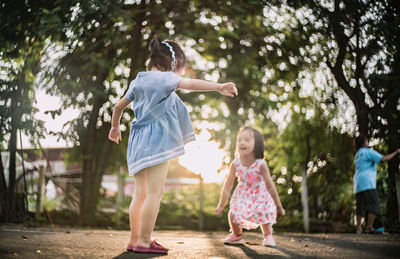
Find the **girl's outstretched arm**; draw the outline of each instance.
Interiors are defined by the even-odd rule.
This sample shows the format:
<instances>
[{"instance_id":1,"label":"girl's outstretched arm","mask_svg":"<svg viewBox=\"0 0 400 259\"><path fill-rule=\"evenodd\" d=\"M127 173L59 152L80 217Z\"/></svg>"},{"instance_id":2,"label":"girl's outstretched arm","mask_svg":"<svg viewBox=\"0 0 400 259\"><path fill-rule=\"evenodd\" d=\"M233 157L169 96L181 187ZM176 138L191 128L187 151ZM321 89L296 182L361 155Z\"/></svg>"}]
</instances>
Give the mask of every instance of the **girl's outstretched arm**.
<instances>
[{"instance_id":1,"label":"girl's outstretched arm","mask_svg":"<svg viewBox=\"0 0 400 259\"><path fill-rule=\"evenodd\" d=\"M108 139L118 144L120 140L121 141L122 141L121 134L119 126L120 126L120 121L123 110L132 102L130 101L124 97L118 101L118 102L114 108L112 116L111 128L109 134Z\"/></svg>"},{"instance_id":2,"label":"girl's outstretched arm","mask_svg":"<svg viewBox=\"0 0 400 259\"><path fill-rule=\"evenodd\" d=\"M238 92L236 87L234 83L230 82L226 83L219 83L209 82L204 80L194 79L182 79L179 84L177 88L189 90L208 91L217 91L223 95L233 97L238 95Z\"/></svg>"},{"instance_id":3,"label":"girl's outstretched arm","mask_svg":"<svg viewBox=\"0 0 400 259\"><path fill-rule=\"evenodd\" d=\"M233 162L230 166L230 171L224 183L223 189L222 189L219 203L217 207L214 212L214 214L218 216L219 215L221 214L225 207L230 194L233 186L236 175L236 170L233 165Z\"/></svg>"},{"instance_id":4,"label":"girl's outstretched arm","mask_svg":"<svg viewBox=\"0 0 400 259\"><path fill-rule=\"evenodd\" d=\"M269 169L264 159L261 165L260 170L260 171L264 178L265 183L267 188L271 195L271 196L273 199L277 208L277 215L278 217L282 217L285 215L285 211L283 207L282 206L280 199L275 186L270 175Z\"/></svg>"}]
</instances>

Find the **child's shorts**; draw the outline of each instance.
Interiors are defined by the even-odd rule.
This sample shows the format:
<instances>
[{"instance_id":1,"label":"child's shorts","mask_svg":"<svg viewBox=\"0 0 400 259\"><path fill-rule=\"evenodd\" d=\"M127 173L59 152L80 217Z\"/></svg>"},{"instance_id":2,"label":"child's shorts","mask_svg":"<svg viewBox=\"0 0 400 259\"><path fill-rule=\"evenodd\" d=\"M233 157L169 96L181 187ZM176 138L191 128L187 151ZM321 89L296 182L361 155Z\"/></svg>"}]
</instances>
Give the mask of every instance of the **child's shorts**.
<instances>
[{"instance_id":1,"label":"child's shorts","mask_svg":"<svg viewBox=\"0 0 400 259\"><path fill-rule=\"evenodd\" d=\"M356 194L356 214L359 216L365 217L366 212L371 213L378 215L379 213L379 209L380 203L377 191L376 189L369 189L371 190L367 190L357 193Z\"/></svg>"}]
</instances>

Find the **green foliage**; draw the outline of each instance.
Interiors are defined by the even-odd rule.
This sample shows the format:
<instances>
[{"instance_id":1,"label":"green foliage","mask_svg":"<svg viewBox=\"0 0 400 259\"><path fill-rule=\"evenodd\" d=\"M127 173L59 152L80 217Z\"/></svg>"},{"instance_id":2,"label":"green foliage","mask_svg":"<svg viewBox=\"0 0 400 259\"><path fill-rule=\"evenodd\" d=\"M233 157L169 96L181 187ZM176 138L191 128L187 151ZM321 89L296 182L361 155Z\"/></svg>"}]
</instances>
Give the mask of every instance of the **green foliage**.
<instances>
[{"instance_id":1,"label":"green foliage","mask_svg":"<svg viewBox=\"0 0 400 259\"><path fill-rule=\"evenodd\" d=\"M36 82L36 78L40 70L44 55L47 41L50 37L46 34L42 34L42 29L41 18L43 18L44 10L53 11L58 4L53 1L4 1L1 3L0 20L2 21L0 27L0 97L1 95L0 104L0 145L1 149L7 148L10 153L8 188L5 183L3 168L1 166L0 177L1 190L0 195L1 213L0 218L6 221L11 220L15 217L17 192L16 183L15 156L17 145L17 131L20 130L30 137L30 141L33 146L40 146L39 140L44 137L46 130L43 125L43 122L35 118L33 114L37 111L34 105ZM64 32L47 30L53 35L57 35Z\"/></svg>"},{"instance_id":2,"label":"green foliage","mask_svg":"<svg viewBox=\"0 0 400 259\"><path fill-rule=\"evenodd\" d=\"M164 1L136 1L128 5L123 0L113 1L87 0L71 1L16 1L2 2L0 32L0 80L0 145L3 150L13 129L23 128L36 145L46 132L42 123L34 118L34 91L39 83L50 93L61 97L63 103L59 109L47 112L54 118L70 107L79 110L80 116L64 125L62 132L52 133L65 139L75 147L68 160L83 163L87 196L88 205L95 204L101 176L106 169L115 170L125 165L126 150L130 123L135 116L130 109L122 117L123 141L120 145L111 145L107 138L113 106L128 88L129 83L139 71L145 70L149 41L155 33L162 39L173 39L195 54L188 56L188 66L195 72L196 77L235 82L239 90L238 98L223 97L216 93L177 93L190 106L192 121L216 122L221 127L211 133L233 159L237 129L244 124L252 124L262 129L266 142L266 158L275 181L281 179L277 187L284 205L293 217L299 217L294 211L300 211L300 183L294 180L304 170L309 170L310 206L314 220L349 220L353 201L351 197L351 179L353 174L351 141L349 135L356 131L350 126L343 130L331 125L339 115L336 86L342 87L344 81L336 74L328 75L327 67L332 72L337 64L350 88L343 88L351 99L371 100L364 112L353 100L359 120L366 111L367 124L373 136L388 143L380 146L380 150L389 152L400 145L398 104L399 92L399 19L397 5L392 1L318 1L308 0L286 1L208 1L188 0ZM172 202L162 203L161 213L166 215L161 220L187 216L194 225L199 216L198 203L189 203L177 192L171 191L164 196ZM321 92L314 92L308 98L299 97L306 75L317 71L327 75ZM397 157L379 179L381 193L391 199L393 176L399 170ZM271 114L286 105L291 106L286 128L271 122ZM206 217L226 226L225 219L220 221L212 216L214 197L209 197L205 205ZM197 191L184 189L188 196L197 198ZM393 202L389 201L388 212L396 211ZM60 58L50 58L50 54L58 54ZM359 88L358 95L350 90Z\"/></svg>"},{"instance_id":3,"label":"green foliage","mask_svg":"<svg viewBox=\"0 0 400 259\"><path fill-rule=\"evenodd\" d=\"M83 161L84 175L94 174L101 175L105 168L116 167L123 162L125 151L121 148L115 148L107 142L107 132L110 126L110 115L116 101L127 88L129 81L133 79L138 71L143 70L148 53L147 47L152 35L157 34L163 39L171 37L184 45L187 40L195 41L193 49L209 61L221 64L207 71L200 69L195 65L196 60L189 60L195 70L204 75L211 73L217 73L220 81L232 80L238 85L240 94L238 99L225 98L215 94L206 94L210 97L219 99L204 101L217 113L211 117L202 110L203 96L197 93L180 95L193 107L192 119L197 120L203 119L222 123L225 127L216 134L223 146L229 147L232 158L236 132L239 127L249 120L249 114L253 112L264 119L269 108L277 106L267 98L267 88L262 86L266 84L264 69L282 59L288 60L288 56L279 54L276 50L269 52L265 47L264 37L271 37L278 31L272 26L265 26L267 17L262 13L265 3L256 1L246 2L239 2L234 5L227 3L217 3L213 1L202 2L182 0L177 2L163 1L159 3L152 1L129 4L119 1L111 3L102 1L80 1L72 8L73 12L70 22L65 24L65 29L69 34L64 43L66 53L59 61L57 67L49 67L43 81L47 86L48 92L62 96L63 104L61 108L50 113L54 115L59 114L64 109L72 107L80 110L80 117L64 125L63 131L57 134L75 145L79 161ZM296 68L288 64L288 68L275 75L285 81L296 76ZM123 122L124 128L129 128L129 122L134 117L131 111ZM118 72L117 67L121 70L128 69L128 73ZM225 115L225 108L229 108L229 117ZM97 192L96 188L87 192L92 194ZM89 172L94 168L98 168L97 172ZM278 44L270 42L277 48ZM294 47L292 40L289 46ZM298 51L293 47L290 51ZM105 157L119 160L104 159Z\"/></svg>"},{"instance_id":4,"label":"green foliage","mask_svg":"<svg viewBox=\"0 0 400 259\"><path fill-rule=\"evenodd\" d=\"M114 224L118 225L122 223L122 221L121 221L124 215L124 212L122 210L118 210L112 217L112 219L111 219Z\"/></svg>"},{"instance_id":5,"label":"green foliage","mask_svg":"<svg viewBox=\"0 0 400 259\"><path fill-rule=\"evenodd\" d=\"M164 193L161 202L160 209L157 221L157 225L161 227L180 226L193 229L198 229L200 216L200 188L198 184L180 188L172 188ZM203 195L204 227L205 230L225 230L229 229L227 218L228 207L221 216L214 216L214 210L218 203L220 193L222 186L215 184L204 184Z\"/></svg>"},{"instance_id":6,"label":"green foliage","mask_svg":"<svg viewBox=\"0 0 400 259\"><path fill-rule=\"evenodd\" d=\"M46 46L46 40L60 38L64 33L65 23L53 23L51 27L45 27L44 20L56 17L60 20L68 18L68 1L57 3L50 1L29 2L17 0L18 1L3 1L0 16L1 22L0 45L0 86L1 103L0 114L0 145L4 148L12 128L22 129L27 135L32 137L31 141L34 146L40 146L39 141L44 135L46 131L42 121L36 119L33 115L37 110L34 106L34 91L37 86L35 83L36 77L40 70ZM12 120L12 115L20 119L13 124Z\"/></svg>"},{"instance_id":7,"label":"green foliage","mask_svg":"<svg viewBox=\"0 0 400 259\"><path fill-rule=\"evenodd\" d=\"M281 23L277 22L273 15L269 16L268 11L275 14L289 14L291 10L285 9L276 10L262 1L241 1L233 3L208 1L201 4L200 21L196 26L196 30L189 35L198 43L192 47L207 60L213 62L213 66L206 71L195 70L204 75L218 75L218 81L233 81L240 92L237 98L219 98L214 95L207 95L211 98L218 98L216 102L205 99L218 116L211 116L199 110L191 113L193 120L205 119L209 121L213 121L223 124L221 130L214 132L216 138L221 141L222 146L228 149L232 159L234 154L235 138L239 127L253 121L253 117L257 120L265 120L271 110L277 109L277 103L268 98L272 92L279 96L285 91L280 83L288 82L288 86L295 88L296 84L292 82L303 68L303 62L299 62L295 65L290 61L290 57L299 53L299 49L303 44L301 38L293 36L296 28L294 26L296 18L291 17ZM191 105L202 102L202 95L182 96ZM286 97L280 100L285 101Z\"/></svg>"},{"instance_id":8,"label":"green foliage","mask_svg":"<svg viewBox=\"0 0 400 259\"><path fill-rule=\"evenodd\" d=\"M353 211L353 196L352 177L354 173L353 164L352 138L346 134L340 133L340 129L336 128L329 124L336 111L332 110L322 110L314 98L298 98L291 108L291 119L282 134L272 133L278 131L271 126L263 128L266 141L266 158L276 184L284 208L288 211L289 217L300 217L302 209L301 202L301 174L303 170L307 171L310 217L315 222L350 222Z\"/></svg>"},{"instance_id":9,"label":"green foliage","mask_svg":"<svg viewBox=\"0 0 400 259\"><path fill-rule=\"evenodd\" d=\"M399 68L400 60L399 31L400 25L399 6L396 1L362 1L340 0L327 2L315 0L298 0L286 2L293 8L306 13L301 22L307 32L311 51L305 54L311 58L315 56L320 58L313 59L317 64L324 63L329 69L339 88L343 90L352 102L356 111L358 132L376 138L385 143L383 150L391 152L399 147L400 141L398 101L400 96L398 79L400 78ZM397 208L400 203L395 197L395 186L396 176L399 172L399 160L397 156L389 162L387 183L389 187L385 196L387 200L387 212L385 216L391 224L387 227L392 231L399 232L398 212Z\"/></svg>"},{"instance_id":10,"label":"green foliage","mask_svg":"<svg viewBox=\"0 0 400 259\"><path fill-rule=\"evenodd\" d=\"M60 203L61 202L63 201L64 197L60 196L57 197L51 200L44 199L43 202L43 207L45 211L51 211L55 210Z\"/></svg>"}]
</instances>

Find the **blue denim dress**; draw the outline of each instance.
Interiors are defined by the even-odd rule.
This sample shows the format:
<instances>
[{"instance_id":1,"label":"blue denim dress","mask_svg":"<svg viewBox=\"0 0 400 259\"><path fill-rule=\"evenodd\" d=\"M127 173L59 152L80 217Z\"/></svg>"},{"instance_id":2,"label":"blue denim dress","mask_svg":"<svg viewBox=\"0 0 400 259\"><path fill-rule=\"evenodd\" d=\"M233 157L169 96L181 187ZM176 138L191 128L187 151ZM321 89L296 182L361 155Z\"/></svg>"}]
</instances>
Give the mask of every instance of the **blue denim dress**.
<instances>
[{"instance_id":1,"label":"blue denim dress","mask_svg":"<svg viewBox=\"0 0 400 259\"><path fill-rule=\"evenodd\" d=\"M145 168L165 162L184 154L184 144L189 142L195 140L194 134L188 111L184 104L175 92L179 83L182 78L173 72L150 71L146 72L139 72L137 76L131 83L125 96L128 100L133 101L133 109L135 114L136 120L132 122L131 126L127 152L127 158L129 171L129 175L133 175Z\"/></svg>"}]
</instances>

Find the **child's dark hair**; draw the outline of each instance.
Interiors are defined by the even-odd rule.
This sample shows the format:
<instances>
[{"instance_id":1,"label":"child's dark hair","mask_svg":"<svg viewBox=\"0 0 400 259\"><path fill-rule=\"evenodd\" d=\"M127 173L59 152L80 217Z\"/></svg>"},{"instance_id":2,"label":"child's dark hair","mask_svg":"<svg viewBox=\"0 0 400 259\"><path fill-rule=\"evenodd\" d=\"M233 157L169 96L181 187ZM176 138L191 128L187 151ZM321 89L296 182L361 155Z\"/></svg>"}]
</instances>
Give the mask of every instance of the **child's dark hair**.
<instances>
[{"instance_id":1,"label":"child's dark hair","mask_svg":"<svg viewBox=\"0 0 400 259\"><path fill-rule=\"evenodd\" d=\"M257 130L253 128L247 126L243 126L245 127L240 128L239 132L241 132L247 130L248 130L254 133L253 134L255 142L253 153L256 159L263 159L264 157L264 149L265 149L263 137L261 133Z\"/></svg>"},{"instance_id":2,"label":"child's dark hair","mask_svg":"<svg viewBox=\"0 0 400 259\"><path fill-rule=\"evenodd\" d=\"M172 53L167 45L162 43L156 34L151 41L149 46L150 56L150 60L148 64L149 71L153 66L162 71L171 71L171 64L173 61ZM180 46L176 43L172 41L164 41L172 47L175 53L176 64L175 65L175 70L178 70L186 66L186 57L183 51Z\"/></svg>"},{"instance_id":3,"label":"child's dark hair","mask_svg":"<svg viewBox=\"0 0 400 259\"><path fill-rule=\"evenodd\" d=\"M368 138L366 135L362 134L361 134L354 139L354 144L357 150L364 146L366 140L367 142Z\"/></svg>"}]
</instances>

